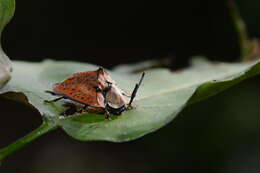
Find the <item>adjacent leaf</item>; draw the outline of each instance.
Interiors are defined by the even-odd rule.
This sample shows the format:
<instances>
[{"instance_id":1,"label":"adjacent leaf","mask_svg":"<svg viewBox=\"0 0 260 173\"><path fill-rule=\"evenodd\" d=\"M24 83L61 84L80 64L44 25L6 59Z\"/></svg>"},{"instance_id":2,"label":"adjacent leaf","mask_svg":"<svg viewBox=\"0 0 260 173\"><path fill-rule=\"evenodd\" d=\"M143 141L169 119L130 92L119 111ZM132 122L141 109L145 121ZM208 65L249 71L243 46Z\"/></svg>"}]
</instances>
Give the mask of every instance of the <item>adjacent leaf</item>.
<instances>
[{"instance_id":1,"label":"adjacent leaf","mask_svg":"<svg viewBox=\"0 0 260 173\"><path fill-rule=\"evenodd\" d=\"M11 76L11 63L7 56L4 53L1 49L0 47L0 88L1 88L10 80Z\"/></svg>"},{"instance_id":2,"label":"adjacent leaf","mask_svg":"<svg viewBox=\"0 0 260 173\"><path fill-rule=\"evenodd\" d=\"M93 70L97 68L97 66L81 63L62 61L54 61L48 60L41 63L31 63L18 61L14 62L14 70L13 77L9 84L0 91L4 96L30 105L37 109L42 115L56 126L59 126L65 130L67 134L79 140L87 141L92 140L102 140L118 142L132 140L154 131L160 128L171 121L187 105L201 100L213 95L233 85L246 78L260 73L260 61L244 63L213 63L201 58L195 58L192 62L190 67L182 71L172 72L167 69L161 68L148 70L142 85L134 102L136 108L128 111L120 116L113 116L111 121L105 120L103 115L89 114L77 115L70 117L63 117L58 115L65 110L61 102L50 104L43 104L43 99L52 99L53 97L43 92L50 89L52 84L60 81L66 78L75 72ZM129 92L131 92L136 82L139 80L140 74L133 74L128 72L133 71L138 71L139 65L121 66L110 72L111 75L121 88Z\"/></svg>"},{"instance_id":3,"label":"adjacent leaf","mask_svg":"<svg viewBox=\"0 0 260 173\"><path fill-rule=\"evenodd\" d=\"M1 40L1 35L3 30L5 26L10 20L12 17L14 13L15 5L15 1L13 0L0 0L0 38ZM0 44L0 88L2 87L8 82L11 77L11 63L9 59L2 50L1 43Z\"/></svg>"},{"instance_id":4,"label":"adjacent leaf","mask_svg":"<svg viewBox=\"0 0 260 173\"><path fill-rule=\"evenodd\" d=\"M0 31L1 33L6 24L10 21L14 14L15 8L15 0L0 0Z\"/></svg>"}]
</instances>

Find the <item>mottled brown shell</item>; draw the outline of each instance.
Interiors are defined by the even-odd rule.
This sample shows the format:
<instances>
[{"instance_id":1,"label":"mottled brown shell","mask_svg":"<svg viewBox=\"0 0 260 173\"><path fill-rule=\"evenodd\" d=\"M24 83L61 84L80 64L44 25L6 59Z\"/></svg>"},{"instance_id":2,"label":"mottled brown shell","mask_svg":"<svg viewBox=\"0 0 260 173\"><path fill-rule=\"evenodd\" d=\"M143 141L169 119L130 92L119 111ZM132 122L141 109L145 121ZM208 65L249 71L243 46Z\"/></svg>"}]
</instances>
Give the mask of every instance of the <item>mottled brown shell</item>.
<instances>
[{"instance_id":1,"label":"mottled brown shell","mask_svg":"<svg viewBox=\"0 0 260 173\"><path fill-rule=\"evenodd\" d=\"M92 71L82 72L76 73L64 80L63 82L59 83L53 85L53 90L58 93L63 95L73 100L86 104L98 107L105 107L104 102L104 98L101 92L97 92L95 87L98 86L101 88L105 88L107 85L103 76L102 78L100 74L98 78L98 70L96 71Z\"/></svg>"},{"instance_id":2,"label":"mottled brown shell","mask_svg":"<svg viewBox=\"0 0 260 173\"><path fill-rule=\"evenodd\" d=\"M117 109L128 104L130 95L125 93L117 87L115 83L109 75L104 69L101 68L95 71L89 71L76 73L59 83L53 85L53 91L70 99L77 102L92 106L93 107L87 107L87 111L96 113L104 111L105 106L106 108L104 94L96 89L98 88L102 90L106 89L111 84L111 88L106 94L106 98L108 105L112 108Z\"/></svg>"}]
</instances>

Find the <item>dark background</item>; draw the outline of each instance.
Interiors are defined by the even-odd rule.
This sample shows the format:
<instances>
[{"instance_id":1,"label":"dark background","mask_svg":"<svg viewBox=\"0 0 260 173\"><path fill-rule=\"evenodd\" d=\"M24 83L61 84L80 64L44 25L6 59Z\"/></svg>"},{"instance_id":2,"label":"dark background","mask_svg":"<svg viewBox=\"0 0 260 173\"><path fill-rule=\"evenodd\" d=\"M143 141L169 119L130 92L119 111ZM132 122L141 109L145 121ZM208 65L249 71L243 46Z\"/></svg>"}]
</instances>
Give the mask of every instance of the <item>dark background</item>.
<instances>
[{"instance_id":1,"label":"dark background","mask_svg":"<svg viewBox=\"0 0 260 173\"><path fill-rule=\"evenodd\" d=\"M121 3L111 1L107 2L91 1L77 1L75 4L70 1L54 0L39 1L25 0L21 2L17 0L17 7L15 16L11 23L6 30L3 39L4 47L9 56L15 59L20 59L37 61L45 58L66 59L71 59L94 63L109 67L122 63L141 61L145 59L158 58L166 56L173 56L177 61L177 65L192 55L202 54L214 59L231 61L236 59L239 53L239 49L236 34L226 4L226 0L212 1L205 0L191 1L183 1L171 3L167 2L157 2L143 1L133 2L129 1Z\"/></svg>"},{"instance_id":2,"label":"dark background","mask_svg":"<svg viewBox=\"0 0 260 173\"><path fill-rule=\"evenodd\" d=\"M82 1L48 0L42 1L24 0L17 2L17 8L14 18L3 33L2 44L4 49L11 59L15 60L38 61L48 58L63 60L71 60L94 63L109 68L122 63L132 63L147 60L168 57L172 60L171 68L176 69L187 66L189 58L194 55L205 55L213 60L226 61L237 61L239 57L239 47L237 35L224 0L212 1L202 0L192 1L160 2L140 1L136 2L130 1L118 2ZM35 141L27 147L13 155L4 162L0 168L0 172L7 173L19 172L23 173L90 172L102 173L107 172L192 172L208 173L259 172L260 152L259 146L260 128L259 91L260 85L259 78L255 77L217 96L187 108L170 124L155 133L131 142L118 144L105 142L97 142L83 143L72 139L59 130L50 133ZM3 99L0 102L1 107L0 134L0 148L29 132L40 124L40 116L29 108ZM238 3L241 13L247 24L251 37L260 37L260 12L260 3L256 0L246 1L240 0Z\"/></svg>"}]
</instances>

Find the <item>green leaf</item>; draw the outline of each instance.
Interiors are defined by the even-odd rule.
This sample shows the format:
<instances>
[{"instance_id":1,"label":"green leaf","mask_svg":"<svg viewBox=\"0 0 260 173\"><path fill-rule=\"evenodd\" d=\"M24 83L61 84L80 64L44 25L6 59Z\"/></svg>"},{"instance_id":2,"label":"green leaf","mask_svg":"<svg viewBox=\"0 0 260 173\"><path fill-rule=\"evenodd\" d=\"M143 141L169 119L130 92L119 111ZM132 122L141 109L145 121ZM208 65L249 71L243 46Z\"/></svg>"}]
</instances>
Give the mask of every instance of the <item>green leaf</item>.
<instances>
[{"instance_id":1,"label":"green leaf","mask_svg":"<svg viewBox=\"0 0 260 173\"><path fill-rule=\"evenodd\" d=\"M97 66L88 64L62 61L55 61L47 60L41 63L34 63L15 61L14 66L13 78L7 86L0 91L3 96L28 104L37 109L43 117L54 126L59 126L68 134L74 138L84 141L97 140L102 140L118 142L133 140L158 129L165 125L175 118L178 113L186 106L211 96L247 78L260 73L260 60L252 62L244 63L230 63L210 62L203 58L198 57L193 59L190 67L181 71L172 72L167 69L161 68L147 70L145 78L136 98L134 102L135 108L125 112L120 116L112 116L112 120L104 120L104 115L91 114L87 113L80 115L76 115L69 117L63 117L59 115L65 110L61 102L50 104L44 104L42 100L55 98L43 91L50 90L52 84L63 80L75 72L93 70L97 69ZM147 63L142 63L141 65L125 66L121 66L109 72L113 79L117 82L119 87L128 92L131 92L136 82L139 80L140 74L134 74L129 72L137 70Z\"/></svg>"},{"instance_id":2,"label":"green leaf","mask_svg":"<svg viewBox=\"0 0 260 173\"><path fill-rule=\"evenodd\" d=\"M0 31L1 33L3 29L9 21L10 21L14 14L15 8L15 0L0 0Z\"/></svg>"},{"instance_id":3,"label":"green leaf","mask_svg":"<svg viewBox=\"0 0 260 173\"><path fill-rule=\"evenodd\" d=\"M15 7L15 1L13 0L0 0L0 38L1 40L1 35L3 30L6 25L11 19L14 13ZM9 59L2 50L1 43L0 44L0 88L2 87L10 80L11 76L11 63Z\"/></svg>"}]
</instances>

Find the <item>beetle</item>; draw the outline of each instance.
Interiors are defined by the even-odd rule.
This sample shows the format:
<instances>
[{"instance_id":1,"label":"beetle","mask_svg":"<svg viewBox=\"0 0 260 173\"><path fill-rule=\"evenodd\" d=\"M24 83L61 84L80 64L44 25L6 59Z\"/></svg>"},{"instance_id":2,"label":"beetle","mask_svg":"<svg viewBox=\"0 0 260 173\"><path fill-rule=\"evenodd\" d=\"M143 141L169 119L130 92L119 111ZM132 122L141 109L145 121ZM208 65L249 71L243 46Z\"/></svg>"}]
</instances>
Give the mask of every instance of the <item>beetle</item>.
<instances>
[{"instance_id":1,"label":"beetle","mask_svg":"<svg viewBox=\"0 0 260 173\"><path fill-rule=\"evenodd\" d=\"M83 109L89 112L96 113L105 113L105 119L110 119L110 113L117 115L121 115L121 113L127 110L132 108L132 103L141 84L143 80L145 73L143 72L140 79L139 83L136 84L131 95L123 91L117 86L115 81L111 78L107 71L103 69L105 68L100 68L94 71L88 71L76 73L70 76L62 82L54 84L52 87L52 91L45 91L48 93L59 97L52 100L45 100L44 103L50 103L58 101L62 99L66 99L71 101L77 104L83 105Z\"/></svg>"}]
</instances>

